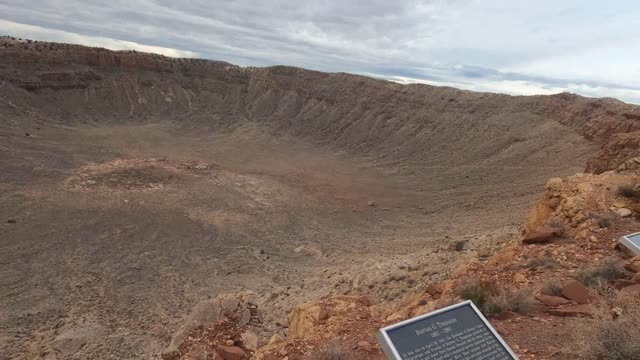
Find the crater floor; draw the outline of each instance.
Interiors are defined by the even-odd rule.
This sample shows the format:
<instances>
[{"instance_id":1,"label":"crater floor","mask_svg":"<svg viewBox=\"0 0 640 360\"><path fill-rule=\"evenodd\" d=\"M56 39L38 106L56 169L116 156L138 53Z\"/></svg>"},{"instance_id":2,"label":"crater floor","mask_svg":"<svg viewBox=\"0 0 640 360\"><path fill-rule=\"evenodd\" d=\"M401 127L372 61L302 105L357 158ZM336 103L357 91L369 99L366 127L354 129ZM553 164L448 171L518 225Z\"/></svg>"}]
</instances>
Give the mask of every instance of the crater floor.
<instances>
[{"instance_id":1,"label":"crater floor","mask_svg":"<svg viewBox=\"0 0 640 360\"><path fill-rule=\"evenodd\" d=\"M194 303L220 293L249 289L259 294L269 306L265 310L264 333L284 332L280 326L292 304L336 291L347 291L362 282L362 274L376 276L418 256L431 256L434 250L462 238L469 240L468 251L480 248L488 237L513 233L546 177L557 170L537 169L533 177L528 166L487 167L481 163L459 167L402 168L381 166L365 158L349 157L346 153L287 137L278 137L254 124L215 134L196 128L187 129L168 121L135 126L69 127L43 125L27 137L15 130L2 132L9 151L0 152L0 215L3 250L0 254L0 303L0 353L6 358L60 357L135 358L154 356L169 342L172 333ZM443 276L464 258L465 253L453 253L433 264L433 276ZM378 295L372 284L367 290L374 298ZM563 172L574 172L578 167L568 167Z\"/></svg>"}]
</instances>

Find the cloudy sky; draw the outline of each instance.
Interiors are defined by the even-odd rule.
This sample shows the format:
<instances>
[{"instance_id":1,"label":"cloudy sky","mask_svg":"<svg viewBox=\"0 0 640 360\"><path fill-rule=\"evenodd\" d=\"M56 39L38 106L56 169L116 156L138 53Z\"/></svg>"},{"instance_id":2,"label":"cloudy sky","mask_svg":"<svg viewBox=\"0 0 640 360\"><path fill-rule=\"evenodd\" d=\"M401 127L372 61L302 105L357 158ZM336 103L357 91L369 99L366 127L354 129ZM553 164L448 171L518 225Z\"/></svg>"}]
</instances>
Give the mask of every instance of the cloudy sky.
<instances>
[{"instance_id":1,"label":"cloudy sky","mask_svg":"<svg viewBox=\"0 0 640 360\"><path fill-rule=\"evenodd\" d=\"M535 0L427 0L423 1L355 0L236 0L121 0L101 1L79 0L0 0L0 33L33 39L66 42L117 49L134 49L174 56L211 58L241 65L264 66L282 64L327 71L341 71L365 74L402 82L420 82L475 90L521 94L546 94L568 91L588 96L615 97L628 102L640 103L640 3L636 0Z\"/></svg>"}]
</instances>

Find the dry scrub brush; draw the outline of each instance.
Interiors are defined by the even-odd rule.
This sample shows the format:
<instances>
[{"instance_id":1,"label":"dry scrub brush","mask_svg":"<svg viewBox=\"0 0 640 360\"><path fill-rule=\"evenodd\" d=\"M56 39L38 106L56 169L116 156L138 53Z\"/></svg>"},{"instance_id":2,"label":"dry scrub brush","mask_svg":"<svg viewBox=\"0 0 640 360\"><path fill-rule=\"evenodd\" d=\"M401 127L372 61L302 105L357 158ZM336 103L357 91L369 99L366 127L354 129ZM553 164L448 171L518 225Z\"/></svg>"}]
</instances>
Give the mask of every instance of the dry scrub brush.
<instances>
[{"instance_id":1,"label":"dry scrub brush","mask_svg":"<svg viewBox=\"0 0 640 360\"><path fill-rule=\"evenodd\" d=\"M618 195L623 197L630 198L640 198L640 190L637 183L631 183L623 185L622 185L618 187L617 192Z\"/></svg>"},{"instance_id":2,"label":"dry scrub brush","mask_svg":"<svg viewBox=\"0 0 640 360\"><path fill-rule=\"evenodd\" d=\"M316 356L315 360L347 360L348 356L346 352L338 346L332 343L328 348L324 349Z\"/></svg>"},{"instance_id":3,"label":"dry scrub brush","mask_svg":"<svg viewBox=\"0 0 640 360\"><path fill-rule=\"evenodd\" d=\"M577 343L571 347L577 350L581 359L590 360L623 360L640 359L640 297L628 295L612 295L615 291L609 290L609 294L601 303L597 305L592 319L582 319L577 322L575 331Z\"/></svg>"},{"instance_id":4,"label":"dry scrub brush","mask_svg":"<svg viewBox=\"0 0 640 360\"><path fill-rule=\"evenodd\" d=\"M601 265L580 269L576 275L576 279L588 287L599 287L603 285L608 281L614 280L626 277L626 272L622 264L622 260L614 258L608 258Z\"/></svg>"},{"instance_id":5,"label":"dry scrub brush","mask_svg":"<svg viewBox=\"0 0 640 360\"><path fill-rule=\"evenodd\" d=\"M545 282L540 289L540 293L544 295L555 296L561 296L563 287L562 283L558 280L552 280Z\"/></svg>"},{"instance_id":6,"label":"dry scrub brush","mask_svg":"<svg viewBox=\"0 0 640 360\"><path fill-rule=\"evenodd\" d=\"M509 311L520 313L527 313L532 305L532 298L533 290L526 288L517 290L512 288L500 288L493 283L474 280L469 280L459 284L455 294L464 300L472 300L477 307L487 316L494 316Z\"/></svg>"}]
</instances>

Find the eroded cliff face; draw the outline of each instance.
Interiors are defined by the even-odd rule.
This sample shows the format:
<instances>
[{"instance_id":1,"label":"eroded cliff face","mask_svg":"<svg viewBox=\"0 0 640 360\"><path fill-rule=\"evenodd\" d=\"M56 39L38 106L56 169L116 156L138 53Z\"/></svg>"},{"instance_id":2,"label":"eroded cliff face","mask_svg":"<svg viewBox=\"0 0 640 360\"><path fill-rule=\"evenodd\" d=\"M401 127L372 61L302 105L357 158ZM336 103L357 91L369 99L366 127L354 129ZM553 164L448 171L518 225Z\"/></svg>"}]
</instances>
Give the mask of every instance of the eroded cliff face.
<instances>
[{"instance_id":1,"label":"eroded cliff face","mask_svg":"<svg viewBox=\"0 0 640 360\"><path fill-rule=\"evenodd\" d=\"M629 129L628 132L622 131L613 134L604 141L602 146L595 156L591 157L588 162L585 171L599 174L611 169L615 169L622 165L629 160L640 156L640 131L637 131L637 123L630 121L625 127Z\"/></svg>"},{"instance_id":2,"label":"eroded cliff face","mask_svg":"<svg viewBox=\"0 0 640 360\"><path fill-rule=\"evenodd\" d=\"M266 68L244 68L221 62L190 59L173 59L157 55L133 52L118 52L72 45L14 41L4 37L0 42L0 89L2 112L16 118L37 116L43 120L70 125L81 123L145 122L161 120L205 124L213 129L224 129L248 122L255 122L281 133L285 132L367 155L373 155L407 164L417 161L441 164L444 157L452 164L484 160L501 162L523 158L548 157L545 152L561 146L585 146L580 135L604 148L589 162L588 170L596 172L637 154L630 135L616 136L639 128L640 111L637 107L609 99L590 99L568 94L549 96L517 97L419 85L404 85L341 73L330 74L282 66ZM448 156L464 150L466 156Z\"/></svg>"}]
</instances>

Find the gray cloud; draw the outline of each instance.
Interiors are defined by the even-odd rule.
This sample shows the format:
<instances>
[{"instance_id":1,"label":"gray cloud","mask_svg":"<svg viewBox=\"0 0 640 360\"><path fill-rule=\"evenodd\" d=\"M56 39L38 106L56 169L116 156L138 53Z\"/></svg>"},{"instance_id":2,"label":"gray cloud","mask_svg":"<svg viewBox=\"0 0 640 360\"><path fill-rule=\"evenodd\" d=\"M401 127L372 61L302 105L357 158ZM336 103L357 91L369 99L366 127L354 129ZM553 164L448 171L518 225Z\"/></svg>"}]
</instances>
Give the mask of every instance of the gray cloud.
<instances>
[{"instance_id":1,"label":"gray cloud","mask_svg":"<svg viewBox=\"0 0 640 360\"><path fill-rule=\"evenodd\" d=\"M622 1L604 6L595 1L566 1L508 2L500 0L350 1L341 0L309 1L296 0L180 1L156 0L130 1L116 0L108 2L70 0L38 0L28 1L0 0L0 15L7 32L19 36L30 34L52 40L66 41L73 38L109 47L112 39L161 48L166 54L194 55L246 65L286 64L327 71L342 71L364 73L401 81L421 81L435 84L452 85L476 90L517 93L547 93L561 91L575 91L590 96L616 96L628 101L640 102L640 70L636 64L640 51L640 9L633 1ZM20 24L34 25L39 28L24 27Z\"/></svg>"}]
</instances>

